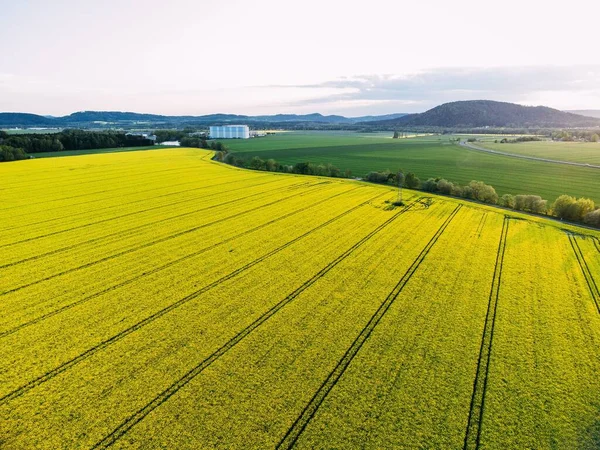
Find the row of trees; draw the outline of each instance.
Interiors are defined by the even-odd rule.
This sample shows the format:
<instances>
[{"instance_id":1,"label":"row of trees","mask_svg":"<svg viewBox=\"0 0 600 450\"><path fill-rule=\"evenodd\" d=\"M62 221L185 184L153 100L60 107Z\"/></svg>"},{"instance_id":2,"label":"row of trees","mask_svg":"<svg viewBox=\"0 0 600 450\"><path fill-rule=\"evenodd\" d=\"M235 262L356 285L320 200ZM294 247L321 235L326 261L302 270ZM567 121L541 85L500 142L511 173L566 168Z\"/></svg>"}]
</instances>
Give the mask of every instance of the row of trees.
<instances>
[{"instance_id":1,"label":"row of trees","mask_svg":"<svg viewBox=\"0 0 600 450\"><path fill-rule=\"evenodd\" d=\"M494 187L483 182L474 180L466 185L454 183L442 178L430 178L422 182L414 173L410 172L404 174L401 170L395 173L386 170L381 172L373 171L368 173L363 180L375 183L399 186L411 189L420 189L427 192L436 193L474 200L493 205L497 205L516 210L538 214L549 214L562 219L577 222L582 222L593 226L600 227L600 204L597 208L591 199L582 198L578 199L567 195L561 195L550 207L547 201L538 195L515 195L507 194L499 196ZM219 142L212 142L212 149L219 148L214 159L239 167L274 172L291 173L332 177L341 177L350 178L352 173L348 170L344 171L330 164L316 164L308 162L303 162L293 165L284 165L273 159L264 160L257 156L250 159L240 158L229 152L227 148Z\"/></svg>"},{"instance_id":2,"label":"row of trees","mask_svg":"<svg viewBox=\"0 0 600 450\"><path fill-rule=\"evenodd\" d=\"M519 136L519 137L512 139L504 138L499 141L497 139L493 142L497 143L499 142L502 143L513 143L530 142L543 141L543 139L537 136Z\"/></svg>"},{"instance_id":3,"label":"row of trees","mask_svg":"<svg viewBox=\"0 0 600 450\"><path fill-rule=\"evenodd\" d=\"M555 131L551 133L551 137L553 140L569 142L570 141L577 141L596 142L594 143L600 142L600 136L598 131L590 130L564 130L560 131Z\"/></svg>"},{"instance_id":4,"label":"row of trees","mask_svg":"<svg viewBox=\"0 0 600 450\"><path fill-rule=\"evenodd\" d=\"M300 162L293 165L288 165L282 164L273 159L264 160L257 156L247 159L242 157L238 157L228 151L226 147L222 146L221 150L216 151L215 159L237 167L241 167L256 170L285 173L289 173L340 178L348 178L352 176L349 170L343 171L336 167L330 164L316 164L309 162ZM220 142L212 143L216 146Z\"/></svg>"},{"instance_id":5,"label":"row of trees","mask_svg":"<svg viewBox=\"0 0 600 450\"><path fill-rule=\"evenodd\" d=\"M79 130L65 130L54 134L33 134L9 135L3 131L0 135L0 145L16 149L20 149L26 153L53 152L68 150L75 150L109 148L148 146L153 145L153 141L145 138L143 136L127 134L123 132L109 131L103 131L99 132Z\"/></svg>"},{"instance_id":6,"label":"row of trees","mask_svg":"<svg viewBox=\"0 0 600 450\"><path fill-rule=\"evenodd\" d=\"M563 219L576 222L582 222L589 225L600 227L600 205L596 206L593 200L585 198L576 198L566 195L560 195L552 205L538 195L516 195L506 194L500 197L492 186L480 181L472 181L468 184L463 186L441 178L429 178L423 182L412 173L403 174L402 172L394 173L386 170L382 172L371 172L365 177L366 181L397 186L399 180L401 186L412 189L420 189L427 192L437 193L479 201L485 203L502 206L519 211L551 215Z\"/></svg>"}]
</instances>

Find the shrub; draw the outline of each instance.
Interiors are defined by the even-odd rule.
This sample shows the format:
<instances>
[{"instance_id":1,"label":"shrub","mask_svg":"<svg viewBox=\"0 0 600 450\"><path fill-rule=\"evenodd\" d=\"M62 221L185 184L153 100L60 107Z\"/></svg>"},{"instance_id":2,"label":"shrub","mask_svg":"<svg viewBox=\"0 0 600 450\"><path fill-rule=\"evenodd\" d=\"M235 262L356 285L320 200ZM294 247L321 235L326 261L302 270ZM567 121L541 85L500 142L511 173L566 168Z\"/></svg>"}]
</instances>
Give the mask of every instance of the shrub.
<instances>
[{"instance_id":1,"label":"shrub","mask_svg":"<svg viewBox=\"0 0 600 450\"><path fill-rule=\"evenodd\" d=\"M437 183L434 178L429 178L429 179L422 183L421 187L423 191L430 192L436 192L437 190Z\"/></svg>"},{"instance_id":2,"label":"shrub","mask_svg":"<svg viewBox=\"0 0 600 450\"><path fill-rule=\"evenodd\" d=\"M536 213L545 213L547 210L547 201L536 195L518 195L514 197L515 203L514 209L521 211L526 211Z\"/></svg>"},{"instance_id":3,"label":"shrub","mask_svg":"<svg viewBox=\"0 0 600 450\"><path fill-rule=\"evenodd\" d=\"M404 182L404 186L410 189L418 189L421 183L420 180L414 173L410 172L406 174Z\"/></svg>"},{"instance_id":4,"label":"shrub","mask_svg":"<svg viewBox=\"0 0 600 450\"><path fill-rule=\"evenodd\" d=\"M498 200L498 196L495 190L492 186L486 184L480 181L470 181L469 186L472 190L473 194L473 198L480 201L491 204L496 204Z\"/></svg>"},{"instance_id":5,"label":"shrub","mask_svg":"<svg viewBox=\"0 0 600 450\"><path fill-rule=\"evenodd\" d=\"M387 183L390 175L390 171L385 171L383 172L370 172L366 175L365 180L370 182L379 183Z\"/></svg>"},{"instance_id":6,"label":"shrub","mask_svg":"<svg viewBox=\"0 0 600 450\"><path fill-rule=\"evenodd\" d=\"M557 198L552 207L553 216L554 215L562 219L573 221L582 221L588 213L594 211L595 205L592 200L584 198L574 199L576 198L566 195L562 195Z\"/></svg>"},{"instance_id":7,"label":"shrub","mask_svg":"<svg viewBox=\"0 0 600 450\"><path fill-rule=\"evenodd\" d=\"M515 206L515 198L513 195L509 194L504 194L500 199L498 203L499 205L504 206L510 208L514 208Z\"/></svg>"},{"instance_id":8,"label":"shrub","mask_svg":"<svg viewBox=\"0 0 600 450\"><path fill-rule=\"evenodd\" d=\"M584 217L584 223L585 223L592 226L599 227L600 227L600 208L593 211L587 213Z\"/></svg>"},{"instance_id":9,"label":"shrub","mask_svg":"<svg viewBox=\"0 0 600 450\"><path fill-rule=\"evenodd\" d=\"M455 187L454 184L444 179L440 179L437 183L437 190L441 193L448 195L452 194Z\"/></svg>"}]
</instances>

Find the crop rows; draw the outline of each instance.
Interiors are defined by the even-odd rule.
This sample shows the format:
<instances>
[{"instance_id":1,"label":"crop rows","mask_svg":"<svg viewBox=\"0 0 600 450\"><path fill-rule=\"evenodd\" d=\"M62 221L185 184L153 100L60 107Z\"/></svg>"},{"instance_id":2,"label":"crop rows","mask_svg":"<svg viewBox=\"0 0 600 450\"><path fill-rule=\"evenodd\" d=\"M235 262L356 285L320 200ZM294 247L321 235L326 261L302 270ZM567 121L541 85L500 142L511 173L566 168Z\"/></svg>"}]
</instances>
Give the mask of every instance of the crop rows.
<instances>
[{"instance_id":1,"label":"crop rows","mask_svg":"<svg viewBox=\"0 0 600 450\"><path fill-rule=\"evenodd\" d=\"M488 306L477 365L477 370L474 382L468 421L463 446L465 450L479 447L480 443L480 432L484 409L485 399L485 395L489 373L495 323L500 290L505 251L509 225L509 218L505 216L503 223L500 240L497 252L492 283L489 296Z\"/></svg>"},{"instance_id":2,"label":"crop rows","mask_svg":"<svg viewBox=\"0 0 600 450\"><path fill-rule=\"evenodd\" d=\"M521 220L485 206L405 192L406 207L393 207L394 189L350 181L244 171L210 161L208 151L180 149L35 160L2 166L4 203L0 209L2 236L0 244L0 445L9 448L277 448L592 448L600 392L600 294L598 287L600 241L594 233L566 233L550 222Z\"/></svg>"},{"instance_id":3,"label":"crop rows","mask_svg":"<svg viewBox=\"0 0 600 450\"><path fill-rule=\"evenodd\" d=\"M115 265L110 261L74 273L67 277L59 277L44 283L38 284L28 289L5 296L4 305L6 312L12 311L12 318L7 316L9 328L11 323L21 324L27 310L35 307L34 318L39 317L45 309L52 311L52 304L61 307L69 303L110 287L113 280L113 285L133 277L146 274L146 286L151 278L151 273L154 269L177 259L184 261L202 252L205 247L225 241L254 224L258 226L282 215L279 203L266 208L257 208L249 215L240 215L227 221L229 228L223 229L220 225L204 228L202 233L186 233L179 237L119 258L119 271L110 270ZM341 197L351 201L365 201L373 195L372 191L353 188L349 190L343 186L339 188L318 190L309 195L285 202L298 214L289 215L279 223L287 228L299 219L309 227L311 222L318 224L321 217L325 220L348 210L344 206L335 204L335 199L321 203L324 195L340 193ZM110 256L112 245L102 247L93 247L81 255L81 261L92 260L98 252L107 252ZM49 269L55 266L58 256L43 261ZM273 235L273 229L280 234L282 230L272 226L264 230L267 235ZM301 205L306 201L312 202L310 208L303 210L294 206ZM65 292L63 287L66 282L73 284L73 288ZM31 263L26 266L30 273L35 273L35 266ZM305 216L309 217L311 211L319 214L307 222ZM126 239L120 242L122 248L130 248ZM101 283L95 283L97 274L102 276ZM187 227L181 227L185 230L199 221L191 221ZM158 236L152 234L150 241L155 241ZM140 238L134 235L134 242L139 242ZM228 254L229 259L238 254ZM225 211L227 217L231 212ZM228 241L232 246L235 242ZM213 216L217 221L219 216ZM26 291L27 297L22 296Z\"/></svg>"},{"instance_id":4,"label":"crop rows","mask_svg":"<svg viewBox=\"0 0 600 450\"><path fill-rule=\"evenodd\" d=\"M117 334L87 350L76 357L64 363L50 371L9 393L0 398L0 404L10 400L19 396L31 389L43 383L74 366L97 352L102 350L168 313L225 282L235 277L268 258L313 233L317 230L326 226L344 216L363 206L368 202L365 202L320 225L315 228L267 253L226 275L162 309L138 322ZM384 225L380 226L373 234L389 223L385 221ZM400 213L398 213L388 221L396 218ZM362 245L363 241L356 245Z\"/></svg>"},{"instance_id":5,"label":"crop rows","mask_svg":"<svg viewBox=\"0 0 600 450\"><path fill-rule=\"evenodd\" d=\"M98 291L88 296L31 320L6 331L0 333L0 339L21 329L39 322L47 318L63 312L69 309L99 296L105 293L125 286L151 274L156 273L194 257L198 256L219 246L224 245L234 240L250 234L263 228L298 214L304 210L296 209L282 216L275 218L249 229L225 239L178 258L147 271L108 287L101 291ZM307 207L304 211L318 205L337 197L348 193L348 191L343 191L321 200ZM225 218L197 227L198 229L213 225L229 218ZM103 258L106 260L112 259L123 255L125 252ZM154 241L144 246L145 247L158 243ZM278 203L283 200L280 199L273 203ZM191 230L186 230L186 232L191 232ZM131 249L127 253L135 250ZM237 217L244 214L240 213ZM136 250L142 247L137 247ZM87 265L95 264L96 262ZM63 273L54 276L65 274Z\"/></svg>"},{"instance_id":6,"label":"crop rows","mask_svg":"<svg viewBox=\"0 0 600 450\"><path fill-rule=\"evenodd\" d=\"M28 283L17 286L0 293L2 295L17 291L51 279L57 277L79 270L89 267L93 265L119 257L139 250L145 248L191 233L198 231L206 227L221 223L231 219L234 217L239 217L249 213L253 213L258 209L271 206L294 197L298 194L294 193L288 196L263 204L252 209L243 210L234 214L183 230L152 241L141 244L96 260L87 262L84 264L41 278L35 280ZM209 206L194 212L201 212L229 203L228 202L213 206ZM14 262L12 265L18 264Z\"/></svg>"},{"instance_id":7,"label":"crop rows","mask_svg":"<svg viewBox=\"0 0 600 450\"><path fill-rule=\"evenodd\" d=\"M598 417L594 405L600 391L600 382L596 375L600 369L600 318L595 305L590 299L589 287L575 255L569 238L562 230L525 221L511 220L504 256L500 294L495 320L493 343L485 392L485 405L479 425L479 443L481 448L593 448L595 439L593 429Z\"/></svg>"},{"instance_id":8,"label":"crop rows","mask_svg":"<svg viewBox=\"0 0 600 450\"><path fill-rule=\"evenodd\" d=\"M393 254L392 243L400 239L407 242L403 247L409 256L414 253L412 246L425 236L429 239L433 231L419 226L432 221L438 225L445 220L452 208L432 208L428 211L416 210L402 216L386 228L385 233L379 233L343 260L271 317L198 375L128 432L122 442L130 442L130 434L143 435L156 426L156 417L172 417L171 412L182 409L181 403L191 394L198 397L189 402L202 408L202 422L214 424L214 429L224 427L223 432L229 434L227 430L232 424L235 428L229 445L242 446L242 436L252 436L251 447L271 447L276 444L261 440L266 438L264 430L255 428L257 416L279 426L290 413L292 406L304 401L302 397L321 382L319 374L326 377L333 354L342 354L380 304L379 292L384 297L397 281L390 278L389 271L378 259L383 252L386 257ZM197 441L200 447L209 447L216 445L211 439L217 438L208 430L202 433L207 440ZM351 278L351 273L359 267L364 267L364 279ZM176 423L170 422L179 431L186 428L180 416ZM252 402L246 403L242 396L255 391ZM223 412L226 407L231 421L225 424ZM266 388L256 391L257 381ZM235 385L241 387L232 391L226 388ZM339 291L341 281L344 285L342 297ZM369 283L369 291L364 291L364 282ZM219 405L216 409L199 405ZM269 292L259 294L267 299Z\"/></svg>"},{"instance_id":9,"label":"crop rows","mask_svg":"<svg viewBox=\"0 0 600 450\"><path fill-rule=\"evenodd\" d=\"M381 304L341 359L314 395L292 426L286 433L282 441L278 444L277 448L292 448L303 431L325 398L341 377L372 332L417 270L431 249L460 209L462 205L458 205L440 227L396 285Z\"/></svg>"},{"instance_id":10,"label":"crop rows","mask_svg":"<svg viewBox=\"0 0 600 450\"><path fill-rule=\"evenodd\" d=\"M230 299L231 298L228 294L226 297L226 298ZM155 331L151 333L153 334L151 335L156 335ZM251 281L252 280L252 276L251 278L247 281ZM354 219L354 222L356 222L356 216ZM110 358L114 358L114 356L110 356ZM119 373L119 371L116 371L116 373ZM215 298L215 299L216 300L218 297ZM233 284L232 287L234 287ZM126 347L125 345L124 349ZM131 363L131 361L128 362ZM42 395L44 394L39 394ZM180 326L179 328L181 328Z\"/></svg>"},{"instance_id":11,"label":"crop rows","mask_svg":"<svg viewBox=\"0 0 600 450\"><path fill-rule=\"evenodd\" d=\"M207 358L193 368L144 407L128 418L114 430L97 443L93 448L107 448L128 432L135 424L139 422L153 410L162 404L214 362L284 307L325 275L356 250L367 242L374 236L390 224L400 215L409 209L411 204L396 213L386 221L373 230L320 270L296 289L255 320Z\"/></svg>"},{"instance_id":12,"label":"crop rows","mask_svg":"<svg viewBox=\"0 0 600 450\"><path fill-rule=\"evenodd\" d=\"M127 297L117 304L114 298L114 294L111 289L110 297L105 295L99 296L93 296L94 304L102 308L101 314L110 318L108 306L112 304L119 308L125 305L124 300L137 302L134 307L123 311L127 316L123 316L120 323L125 324L124 319L128 316L133 320L130 327L116 336L108 336L90 351L83 352L75 358L56 368L43 375L43 378L38 378L36 382L58 373L62 372L65 368L97 351L107 345L142 326L204 293L223 282L241 274L255 265L276 254L284 249L309 236L313 233L345 217L366 204L370 200L367 200L362 203L353 207L349 210L345 208L330 219L324 222L316 220L317 226L310 229L300 234L295 238L276 245L273 249L255 259L248 262L240 267L233 263L232 268L232 272L223 276L221 271L227 267L223 264L217 264L218 271L215 274L215 281L209 283L198 289L195 285L190 287L190 293L183 298L177 299L173 299L172 303L166 303L163 309L159 309L151 316L142 321L136 320L133 311L140 308L143 303L133 295L137 291L131 287L123 292ZM28 351L28 340L33 346L36 340L40 338L39 333L30 331L25 334L21 333L12 340L14 343L11 353L17 351L22 348L19 359L25 359ZM159 274L154 274L145 273L145 276L140 279L138 291L142 294L148 292L151 285L150 283L153 277L161 284L164 277ZM52 320L57 326L63 328L66 320L78 321L80 316L83 318L89 313L87 308L77 308L81 311L77 314L72 314L64 320ZM56 335L53 330L45 325L39 330L44 332L44 335ZM69 336L61 341L61 346L66 345L73 337ZM152 302L148 306L153 309L158 306L158 302ZM178 270L185 273L186 269L186 265L180 265ZM53 345L51 352L57 352L57 345ZM73 306L81 306L83 300L77 305L66 304L70 308ZM375 193L375 197L383 195L381 193ZM177 296L177 291L173 291L173 296ZM167 301L169 298L165 296L163 301ZM241 253L242 261L246 259ZM107 297L102 303L102 297ZM146 311L149 309L142 309L139 311ZM204 275L208 278L208 272ZM285 238L285 234L281 235ZM105 302L109 299L109 303Z\"/></svg>"},{"instance_id":13,"label":"crop rows","mask_svg":"<svg viewBox=\"0 0 600 450\"><path fill-rule=\"evenodd\" d=\"M490 215L480 238L475 233L483 213L464 207L422 262L417 272L406 285L335 386L331 390L295 444L299 449L329 446L340 448L363 446L368 448L405 447L457 448L462 445L467 418L487 300L502 217L499 213ZM466 243L448 253L448 248L457 242ZM478 260L477 267L466 265L473 257ZM452 271L454 266L461 267L461 271Z\"/></svg>"},{"instance_id":14,"label":"crop rows","mask_svg":"<svg viewBox=\"0 0 600 450\"><path fill-rule=\"evenodd\" d=\"M587 262L575 235L569 234L569 241L577 260L577 262L585 279L598 313L600 313L600 290Z\"/></svg>"}]
</instances>

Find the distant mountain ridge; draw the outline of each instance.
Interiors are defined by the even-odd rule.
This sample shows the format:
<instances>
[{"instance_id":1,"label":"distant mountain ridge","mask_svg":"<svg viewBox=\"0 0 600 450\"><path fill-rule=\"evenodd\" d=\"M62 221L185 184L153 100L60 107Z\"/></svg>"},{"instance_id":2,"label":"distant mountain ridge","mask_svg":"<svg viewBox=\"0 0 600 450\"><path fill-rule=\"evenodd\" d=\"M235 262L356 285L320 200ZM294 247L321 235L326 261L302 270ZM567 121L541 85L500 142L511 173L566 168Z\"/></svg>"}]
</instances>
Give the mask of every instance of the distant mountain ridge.
<instances>
[{"instance_id":1,"label":"distant mountain ridge","mask_svg":"<svg viewBox=\"0 0 600 450\"><path fill-rule=\"evenodd\" d=\"M225 124L237 122L253 124L268 123L308 123L331 124L352 124L356 123L398 118L403 116L407 113L400 113L377 116L366 116L350 118L338 115L324 115L316 113L302 115L292 114L284 114L252 116L220 113L200 116L171 116L130 112L110 111L80 111L61 117L46 116L24 113L0 113L0 127L60 127L106 123L116 125L125 124L130 125L134 124L163 125L168 126L182 123L203 125L218 124Z\"/></svg>"},{"instance_id":2,"label":"distant mountain ridge","mask_svg":"<svg viewBox=\"0 0 600 450\"><path fill-rule=\"evenodd\" d=\"M114 111L83 111L60 117L45 116L25 113L0 113L0 127L127 127L166 128L178 126L202 126L241 123L255 127L266 126L277 126L307 129L313 127L346 126L360 126L385 129L418 127L445 128L477 128L492 127L515 128L568 128L600 126L600 111L589 111L589 116L562 111L543 106L524 106L516 104L486 100L447 102L423 113L413 114L400 113L377 116L346 117L339 115L324 115L317 113L300 115L294 114L261 115L253 116L221 113L197 116L186 115L174 116ZM593 113L598 113L598 117L594 117Z\"/></svg>"},{"instance_id":3,"label":"distant mountain ridge","mask_svg":"<svg viewBox=\"0 0 600 450\"><path fill-rule=\"evenodd\" d=\"M369 122L373 125L400 127L437 127L460 128L501 127L512 128L546 127L553 128L591 127L600 126L600 119L566 112L543 106L524 106L516 104L486 100L476 100L474 101L461 101L442 104L423 113L406 115L397 119Z\"/></svg>"}]
</instances>

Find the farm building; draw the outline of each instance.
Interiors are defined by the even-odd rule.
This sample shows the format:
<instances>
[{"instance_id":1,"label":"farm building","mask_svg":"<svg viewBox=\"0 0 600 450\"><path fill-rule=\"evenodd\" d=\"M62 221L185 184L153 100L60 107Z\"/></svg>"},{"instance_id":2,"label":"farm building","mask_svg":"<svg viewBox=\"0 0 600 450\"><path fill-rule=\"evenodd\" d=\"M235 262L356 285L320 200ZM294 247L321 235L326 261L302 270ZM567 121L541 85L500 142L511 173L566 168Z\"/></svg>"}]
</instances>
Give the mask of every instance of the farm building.
<instances>
[{"instance_id":1,"label":"farm building","mask_svg":"<svg viewBox=\"0 0 600 450\"><path fill-rule=\"evenodd\" d=\"M211 139L225 139L230 138L243 139L247 139L250 137L249 128L247 125L228 125L224 126L210 126L210 130L209 135Z\"/></svg>"}]
</instances>

